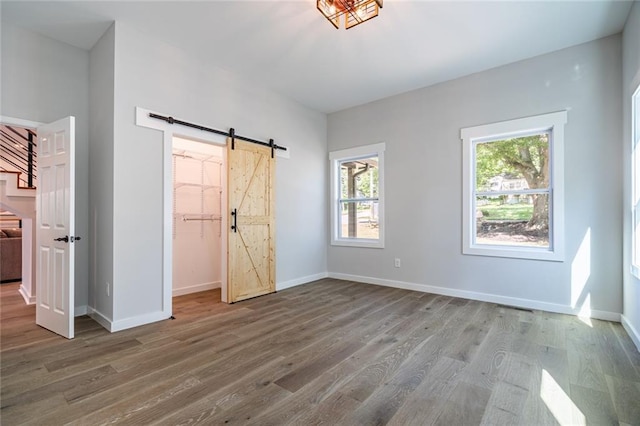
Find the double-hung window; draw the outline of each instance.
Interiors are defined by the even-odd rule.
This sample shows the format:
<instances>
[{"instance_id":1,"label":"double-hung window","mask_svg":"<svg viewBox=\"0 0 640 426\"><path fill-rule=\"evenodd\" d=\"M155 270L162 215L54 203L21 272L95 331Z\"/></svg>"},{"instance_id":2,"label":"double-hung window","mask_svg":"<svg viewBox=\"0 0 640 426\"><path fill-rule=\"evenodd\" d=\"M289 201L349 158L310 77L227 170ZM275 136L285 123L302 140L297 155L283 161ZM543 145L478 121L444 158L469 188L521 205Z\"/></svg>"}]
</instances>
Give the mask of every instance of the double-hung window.
<instances>
[{"instance_id":1,"label":"double-hung window","mask_svg":"<svg viewBox=\"0 0 640 426\"><path fill-rule=\"evenodd\" d=\"M563 160L564 126L566 122L566 111L553 113L462 129L461 134L463 142L463 253L467 254L562 261L564 256L563 219L564 215L563 184Z\"/></svg>"},{"instance_id":2,"label":"double-hung window","mask_svg":"<svg viewBox=\"0 0 640 426\"><path fill-rule=\"evenodd\" d=\"M336 245L380 248L384 247L384 187L383 183L384 173L384 157L385 143L371 145L331 152L330 156L331 196L331 244Z\"/></svg>"}]
</instances>

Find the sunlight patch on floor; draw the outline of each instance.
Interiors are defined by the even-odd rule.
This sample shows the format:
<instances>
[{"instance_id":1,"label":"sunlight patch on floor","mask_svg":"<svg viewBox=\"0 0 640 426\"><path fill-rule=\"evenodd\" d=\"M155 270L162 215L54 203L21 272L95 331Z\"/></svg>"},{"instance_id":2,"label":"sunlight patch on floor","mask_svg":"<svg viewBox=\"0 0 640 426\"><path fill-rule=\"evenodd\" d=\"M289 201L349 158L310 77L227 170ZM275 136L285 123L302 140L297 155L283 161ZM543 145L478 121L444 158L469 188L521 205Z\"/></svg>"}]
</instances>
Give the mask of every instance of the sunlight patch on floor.
<instances>
[{"instance_id":1,"label":"sunlight patch on floor","mask_svg":"<svg viewBox=\"0 0 640 426\"><path fill-rule=\"evenodd\" d=\"M586 425L586 419L584 415L578 408L550 374L543 368L541 379L540 396L548 408L560 425Z\"/></svg>"}]
</instances>

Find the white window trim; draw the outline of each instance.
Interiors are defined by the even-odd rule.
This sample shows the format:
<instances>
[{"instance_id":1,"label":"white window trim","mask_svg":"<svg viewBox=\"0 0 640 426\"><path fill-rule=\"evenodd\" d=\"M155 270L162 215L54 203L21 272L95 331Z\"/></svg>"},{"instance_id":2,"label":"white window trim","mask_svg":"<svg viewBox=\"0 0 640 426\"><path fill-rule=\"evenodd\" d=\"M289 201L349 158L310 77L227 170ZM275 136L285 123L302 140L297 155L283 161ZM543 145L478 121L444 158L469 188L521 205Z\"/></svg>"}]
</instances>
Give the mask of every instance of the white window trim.
<instances>
[{"instance_id":1,"label":"white window trim","mask_svg":"<svg viewBox=\"0 0 640 426\"><path fill-rule=\"evenodd\" d=\"M640 203L636 204L636 200L640 198L640 189L639 185L640 171L637 166L638 162L637 158L640 154L640 137L640 124L639 120L640 110L640 85L638 85L631 98L631 165L631 244L632 248L631 263L631 272L636 278L640 279L640 263L638 260L640 247L636 245L636 233L640 231L637 229L636 218L640 213Z\"/></svg>"},{"instance_id":2,"label":"white window trim","mask_svg":"<svg viewBox=\"0 0 640 426\"><path fill-rule=\"evenodd\" d=\"M384 152L386 147L385 143L379 143L370 145L335 151L329 153L330 165L331 193L330 207L331 211L330 215L331 223L331 245L338 246L363 247L368 248L384 248ZM367 157L375 154L378 158L378 219L379 239L353 238L340 238L338 230L339 198L340 198L339 169L339 163L344 160Z\"/></svg>"},{"instance_id":3,"label":"white window trim","mask_svg":"<svg viewBox=\"0 0 640 426\"><path fill-rule=\"evenodd\" d=\"M461 129L461 138L463 142L463 254L553 261L564 261L565 244L564 237L564 126L567 122L567 110L551 113ZM510 138L545 131L552 131L550 155L551 170L550 185L551 196L550 223L550 248L542 248L479 244L475 244L475 204L472 199L473 189L475 185L475 158L474 147L477 142Z\"/></svg>"}]
</instances>

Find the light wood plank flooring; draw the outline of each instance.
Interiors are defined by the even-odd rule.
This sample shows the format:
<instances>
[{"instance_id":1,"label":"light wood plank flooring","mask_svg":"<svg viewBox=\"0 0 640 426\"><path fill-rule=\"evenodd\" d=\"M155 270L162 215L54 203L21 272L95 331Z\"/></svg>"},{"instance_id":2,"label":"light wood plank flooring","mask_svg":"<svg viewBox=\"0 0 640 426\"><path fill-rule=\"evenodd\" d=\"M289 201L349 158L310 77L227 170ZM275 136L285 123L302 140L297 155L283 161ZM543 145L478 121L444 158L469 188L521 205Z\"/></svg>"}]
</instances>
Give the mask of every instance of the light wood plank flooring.
<instances>
[{"instance_id":1,"label":"light wood plank flooring","mask_svg":"<svg viewBox=\"0 0 640 426\"><path fill-rule=\"evenodd\" d=\"M11 425L188 424L308 425L321 424L357 425L572 424L640 424L640 355L619 324L595 320L587 325L576 317L515 309L494 304L328 279L231 305L221 304L219 290L174 298L174 319L111 334L87 317L76 318L76 338L68 341L34 325L34 307L23 305L15 284L1 285L1 424Z\"/></svg>"}]
</instances>

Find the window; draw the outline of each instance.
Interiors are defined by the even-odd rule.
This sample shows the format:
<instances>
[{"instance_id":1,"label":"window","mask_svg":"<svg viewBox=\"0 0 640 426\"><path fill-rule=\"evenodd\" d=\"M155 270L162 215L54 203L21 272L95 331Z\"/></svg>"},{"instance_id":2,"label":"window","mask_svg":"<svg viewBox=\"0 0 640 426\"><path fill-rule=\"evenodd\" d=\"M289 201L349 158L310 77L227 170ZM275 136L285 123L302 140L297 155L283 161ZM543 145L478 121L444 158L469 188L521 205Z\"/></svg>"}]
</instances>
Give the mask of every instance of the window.
<instances>
[{"instance_id":1,"label":"window","mask_svg":"<svg viewBox=\"0 0 640 426\"><path fill-rule=\"evenodd\" d=\"M331 244L336 245L380 248L384 248L384 188L383 184L384 168L384 157L385 143L378 144L330 152L331 178L331 221L332 233Z\"/></svg>"},{"instance_id":2,"label":"window","mask_svg":"<svg viewBox=\"0 0 640 426\"><path fill-rule=\"evenodd\" d=\"M632 128L632 216L632 229L633 233L632 242L632 273L638 278L640 278L640 85L632 97L632 116L631 120Z\"/></svg>"},{"instance_id":3,"label":"window","mask_svg":"<svg viewBox=\"0 0 640 426\"><path fill-rule=\"evenodd\" d=\"M561 261L564 255L563 220L564 216L563 187L563 145L566 111L462 129L463 151L463 254Z\"/></svg>"}]
</instances>

